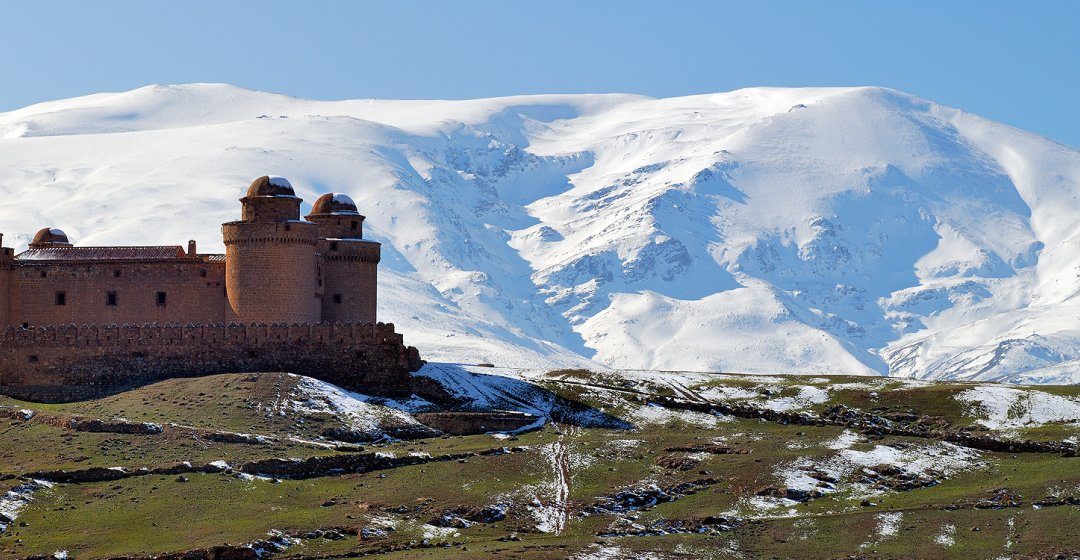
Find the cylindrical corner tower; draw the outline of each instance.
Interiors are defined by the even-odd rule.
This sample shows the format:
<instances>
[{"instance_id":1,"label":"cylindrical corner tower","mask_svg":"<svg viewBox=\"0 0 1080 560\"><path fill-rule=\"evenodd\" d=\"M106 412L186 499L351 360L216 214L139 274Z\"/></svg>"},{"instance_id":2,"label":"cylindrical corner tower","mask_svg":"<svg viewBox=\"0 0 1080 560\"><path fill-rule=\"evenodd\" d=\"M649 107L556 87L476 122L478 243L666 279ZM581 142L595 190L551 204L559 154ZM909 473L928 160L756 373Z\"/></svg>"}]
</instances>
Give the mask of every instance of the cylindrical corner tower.
<instances>
[{"instance_id":1,"label":"cylindrical corner tower","mask_svg":"<svg viewBox=\"0 0 1080 560\"><path fill-rule=\"evenodd\" d=\"M365 217L360 215L355 204L348 196L338 193L330 193L320 197L313 206L312 211L306 218L318 227L318 251L323 261L323 281L322 320L333 322L376 322L377 267L380 260L381 244L362 239L362 225Z\"/></svg>"},{"instance_id":2,"label":"cylindrical corner tower","mask_svg":"<svg viewBox=\"0 0 1080 560\"><path fill-rule=\"evenodd\" d=\"M14 259L14 249L2 246L3 234L0 232L0 329L6 329L10 324L10 291L11 277Z\"/></svg>"},{"instance_id":3,"label":"cylindrical corner tower","mask_svg":"<svg viewBox=\"0 0 1080 560\"><path fill-rule=\"evenodd\" d=\"M321 321L321 310L317 302L318 291L316 242L318 235L316 225L299 219L301 199L297 197L290 183L285 178L264 176L254 181L242 200L242 219L222 225L226 256L226 289L228 304L227 317L230 322L259 322L314 323Z\"/></svg>"}]
</instances>

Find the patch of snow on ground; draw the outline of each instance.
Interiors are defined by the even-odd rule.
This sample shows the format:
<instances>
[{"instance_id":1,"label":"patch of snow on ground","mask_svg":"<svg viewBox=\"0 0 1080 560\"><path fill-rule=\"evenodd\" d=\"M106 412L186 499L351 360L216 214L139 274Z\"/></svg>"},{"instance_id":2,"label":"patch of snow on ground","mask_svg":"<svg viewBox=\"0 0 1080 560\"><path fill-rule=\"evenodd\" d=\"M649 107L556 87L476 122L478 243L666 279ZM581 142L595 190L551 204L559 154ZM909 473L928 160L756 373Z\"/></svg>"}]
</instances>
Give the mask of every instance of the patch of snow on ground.
<instances>
[{"instance_id":1,"label":"patch of snow on ground","mask_svg":"<svg viewBox=\"0 0 1080 560\"><path fill-rule=\"evenodd\" d=\"M797 386L798 394L793 396L772 396L786 389L783 385L767 384L761 384L750 388L733 386L711 386L702 390L697 394L702 398L712 401L740 400L760 405L764 408L776 411L796 411L806 409L816 404L828 402L830 389L807 385Z\"/></svg>"},{"instance_id":2,"label":"patch of snow on ground","mask_svg":"<svg viewBox=\"0 0 1080 560\"><path fill-rule=\"evenodd\" d=\"M676 421L680 421L692 425L706 427L714 427L722 423L734 421L734 418L729 416L708 414L694 411L671 409L650 403L646 405L635 408L631 415L632 420L639 425L652 425L665 424Z\"/></svg>"},{"instance_id":3,"label":"patch of snow on ground","mask_svg":"<svg viewBox=\"0 0 1080 560\"><path fill-rule=\"evenodd\" d=\"M889 512L877 515L878 522L877 529L878 534L882 539L892 537L898 534L900 523L903 516L903 512Z\"/></svg>"},{"instance_id":4,"label":"patch of snow on ground","mask_svg":"<svg viewBox=\"0 0 1080 560\"><path fill-rule=\"evenodd\" d=\"M575 560L623 560L629 558L633 558L637 560L663 560L663 557L651 552L633 551L616 546L611 546L592 544L588 550L577 554L568 558Z\"/></svg>"},{"instance_id":5,"label":"patch of snow on ground","mask_svg":"<svg viewBox=\"0 0 1080 560\"><path fill-rule=\"evenodd\" d=\"M375 436L385 435L382 429L384 422L390 421L399 426L414 425L421 426L413 417L406 412L387 406L372 403L373 397L348 391L326 382L306 377L300 377L293 394L292 409L297 412L316 413L327 413L337 416L352 429ZM391 404L402 405L395 401Z\"/></svg>"},{"instance_id":6,"label":"patch of snow on ground","mask_svg":"<svg viewBox=\"0 0 1080 560\"><path fill-rule=\"evenodd\" d=\"M32 481L21 484L10 490L0 497L0 532L5 531L8 523L14 522L23 508L33 499L33 493L43 489L51 488L53 484L49 482L40 480L32 480Z\"/></svg>"},{"instance_id":7,"label":"patch of snow on ground","mask_svg":"<svg viewBox=\"0 0 1080 560\"><path fill-rule=\"evenodd\" d=\"M944 546L949 547L955 544L955 539L956 525L948 524L942 527L942 532L936 537L935 542Z\"/></svg>"},{"instance_id":8,"label":"patch of snow on ground","mask_svg":"<svg viewBox=\"0 0 1080 560\"><path fill-rule=\"evenodd\" d=\"M847 449L859 441L863 437L858 434L849 430L845 430L842 434L835 439L825 444L829 449L840 450Z\"/></svg>"},{"instance_id":9,"label":"patch of snow on ground","mask_svg":"<svg viewBox=\"0 0 1080 560\"><path fill-rule=\"evenodd\" d=\"M910 473L946 477L982 464L980 452L944 442L936 442L928 445L913 445L900 449L886 445L877 445L866 451L845 448L829 458L819 461L804 457L787 464L776 473L787 489L822 492L826 494L838 491L846 486L862 496L873 496L884 492L850 480L861 471L880 465L889 465ZM808 474L812 471L819 471L839 481L834 484L825 484ZM780 505L790 505L795 502L780 497L764 500L774 508Z\"/></svg>"},{"instance_id":10,"label":"patch of snow on ground","mask_svg":"<svg viewBox=\"0 0 1080 560\"><path fill-rule=\"evenodd\" d=\"M451 538L459 534L458 529L450 527L439 527L428 524L423 524L423 539L437 539L444 540L448 538Z\"/></svg>"},{"instance_id":11,"label":"patch of snow on ground","mask_svg":"<svg viewBox=\"0 0 1080 560\"><path fill-rule=\"evenodd\" d=\"M765 408L777 411L792 411L803 410L815 404L819 404L827 402L829 393L824 389L807 385L799 386L799 393L797 396L773 398L766 400L764 404Z\"/></svg>"},{"instance_id":12,"label":"patch of snow on ground","mask_svg":"<svg viewBox=\"0 0 1080 560\"><path fill-rule=\"evenodd\" d=\"M1019 389L1005 386L981 385L964 391L954 396L957 400L969 404L981 418L977 422L988 429L1003 430L1040 426L1049 423L1080 423L1080 399L1055 395L1033 389Z\"/></svg>"},{"instance_id":13,"label":"patch of snow on ground","mask_svg":"<svg viewBox=\"0 0 1080 560\"><path fill-rule=\"evenodd\" d=\"M888 512L876 515L877 524L876 529L877 538L861 544L859 549L865 549L877 545L898 534L900 523L903 517L903 512Z\"/></svg>"}]
</instances>

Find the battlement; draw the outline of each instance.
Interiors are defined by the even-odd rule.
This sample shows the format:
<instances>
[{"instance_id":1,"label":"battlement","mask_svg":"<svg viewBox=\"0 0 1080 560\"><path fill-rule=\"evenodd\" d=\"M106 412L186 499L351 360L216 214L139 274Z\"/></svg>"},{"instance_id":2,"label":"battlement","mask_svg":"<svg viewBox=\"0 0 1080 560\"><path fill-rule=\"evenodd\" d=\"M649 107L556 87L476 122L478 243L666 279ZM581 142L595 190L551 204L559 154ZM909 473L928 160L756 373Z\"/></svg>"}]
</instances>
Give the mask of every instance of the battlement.
<instances>
[{"instance_id":1,"label":"battlement","mask_svg":"<svg viewBox=\"0 0 1080 560\"><path fill-rule=\"evenodd\" d=\"M56 325L23 328L9 327L0 334L0 393L34 401L61 402L92 398L166 379L228 373L283 371L314 377L359 392L403 397L411 392L411 373L422 365L417 349L406 345L391 323L320 323L316 324L218 323L213 324Z\"/></svg>"},{"instance_id":2,"label":"battlement","mask_svg":"<svg viewBox=\"0 0 1080 560\"><path fill-rule=\"evenodd\" d=\"M10 326L0 334L0 350L7 348L110 347L131 347L172 345L261 344L268 342L313 342L339 345L385 343L403 344L403 336L395 332L394 323L325 323L309 324L267 323L161 324L54 325L19 327Z\"/></svg>"}]
</instances>

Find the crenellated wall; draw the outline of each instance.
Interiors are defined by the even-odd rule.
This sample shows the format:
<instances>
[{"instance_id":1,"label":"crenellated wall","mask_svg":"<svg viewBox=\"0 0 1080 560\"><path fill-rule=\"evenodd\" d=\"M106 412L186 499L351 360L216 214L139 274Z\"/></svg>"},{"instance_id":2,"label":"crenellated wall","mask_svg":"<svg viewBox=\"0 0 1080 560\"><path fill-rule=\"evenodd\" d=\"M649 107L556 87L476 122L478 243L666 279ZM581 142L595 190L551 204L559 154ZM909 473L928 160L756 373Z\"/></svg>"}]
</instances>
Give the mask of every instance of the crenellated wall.
<instances>
[{"instance_id":1,"label":"crenellated wall","mask_svg":"<svg viewBox=\"0 0 1080 560\"><path fill-rule=\"evenodd\" d=\"M405 346L401 335L394 331L394 325L381 323L259 324L220 324L68 325L22 328L8 327L0 336L0 393L32 401L57 402L87 399L170 378L259 371L285 371L321 379L347 389L370 394L404 396L410 393L410 373L422 365L417 349Z\"/></svg>"}]
</instances>

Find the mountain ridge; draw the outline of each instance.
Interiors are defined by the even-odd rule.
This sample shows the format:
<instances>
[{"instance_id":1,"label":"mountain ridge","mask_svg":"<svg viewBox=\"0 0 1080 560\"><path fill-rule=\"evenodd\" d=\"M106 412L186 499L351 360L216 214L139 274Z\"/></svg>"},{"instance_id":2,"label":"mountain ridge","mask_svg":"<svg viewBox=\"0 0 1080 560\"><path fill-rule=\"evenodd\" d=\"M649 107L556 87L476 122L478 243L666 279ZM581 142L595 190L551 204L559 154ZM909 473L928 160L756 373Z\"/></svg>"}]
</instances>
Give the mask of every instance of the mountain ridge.
<instances>
[{"instance_id":1,"label":"mountain ridge","mask_svg":"<svg viewBox=\"0 0 1080 560\"><path fill-rule=\"evenodd\" d=\"M316 191L341 190L356 199L375 239L384 243L380 316L399 325L409 341L434 359L538 366L604 365L614 368L721 370L766 373L890 374L908 377L1052 383L1080 383L1079 254L1074 247L1080 223L1060 209L1075 208L1080 190L1080 153L1045 138L887 88L758 88L664 99L622 94L524 96L458 101L307 100L216 84L157 86L48 102L0 114L0 186L10 240L48 225L62 227L80 243L175 243L195 237L203 248L219 246L216 227L236 214L235 200L251 177L265 172L289 177L309 202Z\"/></svg>"}]
</instances>

